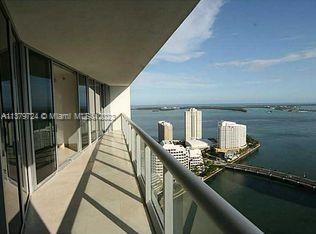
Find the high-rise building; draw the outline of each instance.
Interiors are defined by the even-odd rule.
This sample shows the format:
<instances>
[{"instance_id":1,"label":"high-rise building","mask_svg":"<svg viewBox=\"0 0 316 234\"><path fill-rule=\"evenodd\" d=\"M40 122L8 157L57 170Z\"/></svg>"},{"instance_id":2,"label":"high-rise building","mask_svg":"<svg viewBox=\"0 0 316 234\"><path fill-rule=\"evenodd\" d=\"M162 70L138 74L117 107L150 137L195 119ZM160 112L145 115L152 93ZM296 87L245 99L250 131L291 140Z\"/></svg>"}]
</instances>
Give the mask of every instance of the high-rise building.
<instances>
[{"instance_id":1,"label":"high-rise building","mask_svg":"<svg viewBox=\"0 0 316 234\"><path fill-rule=\"evenodd\" d=\"M234 122L224 121L222 121L218 123L218 147L223 150L239 149L247 146L246 139L246 125L238 124Z\"/></svg>"},{"instance_id":2,"label":"high-rise building","mask_svg":"<svg viewBox=\"0 0 316 234\"><path fill-rule=\"evenodd\" d=\"M164 121L159 121L158 124L158 138L159 142L163 141L164 140L172 141L173 139L173 127L171 123Z\"/></svg>"},{"instance_id":3,"label":"high-rise building","mask_svg":"<svg viewBox=\"0 0 316 234\"><path fill-rule=\"evenodd\" d=\"M185 132L185 139L186 141L189 140L201 139L202 137L202 112L194 108L191 108L185 112L185 128L184 126Z\"/></svg>"}]
</instances>

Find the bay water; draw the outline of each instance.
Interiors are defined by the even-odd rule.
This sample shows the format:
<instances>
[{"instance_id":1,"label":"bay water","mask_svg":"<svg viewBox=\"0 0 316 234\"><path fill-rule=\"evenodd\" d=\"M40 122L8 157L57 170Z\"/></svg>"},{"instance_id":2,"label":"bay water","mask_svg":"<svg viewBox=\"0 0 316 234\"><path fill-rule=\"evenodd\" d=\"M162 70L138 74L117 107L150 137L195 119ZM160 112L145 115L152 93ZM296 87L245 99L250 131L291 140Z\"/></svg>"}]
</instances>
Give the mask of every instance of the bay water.
<instances>
[{"instance_id":1,"label":"bay water","mask_svg":"<svg viewBox=\"0 0 316 234\"><path fill-rule=\"evenodd\" d=\"M217 138L217 123L222 120L232 121L247 125L247 133L260 141L261 145L259 151L245 159L241 163L264 167L301 176L305 175L309 178L316 180L316 112L298 112L274 111L270 112L263 108L250 108L245 112L218 110L202 110L202 120L203 138ZM205 182L262 230L266 233L316 233L316 192L308 191L298 187L271 180L267 178L249 174L225 170L215 177ZM174 139L184 139L184 110L161 111L155 112L148 110L132 110L132 120L156 140L158 135L157 126L158 121L163 120L173 123ZM316 107L308 107L312 109Z\"/></svg>"}]
</instances>

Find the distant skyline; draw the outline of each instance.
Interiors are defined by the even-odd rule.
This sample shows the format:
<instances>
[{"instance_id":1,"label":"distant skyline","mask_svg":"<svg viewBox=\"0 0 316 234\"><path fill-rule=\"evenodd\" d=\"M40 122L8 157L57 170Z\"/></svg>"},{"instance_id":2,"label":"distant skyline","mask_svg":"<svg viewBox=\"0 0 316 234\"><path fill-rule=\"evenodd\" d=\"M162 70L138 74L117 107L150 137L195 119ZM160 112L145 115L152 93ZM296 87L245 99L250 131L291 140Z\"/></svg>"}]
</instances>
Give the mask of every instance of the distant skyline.
<instances>
[{"instance_id":1,"label":"distant skyline","mask_svg":"<svg viewBox=\"0 0 316 234\"><path fill-rule=\"evenodd\" d=\"M131 91L131 99L132 105L187 104L242 103L316 103L316 31L315 27L316 17L316 1L312 0L290 1L291 0L242 1L202 0L132 84Z\"/></svg>"}]
</instances>

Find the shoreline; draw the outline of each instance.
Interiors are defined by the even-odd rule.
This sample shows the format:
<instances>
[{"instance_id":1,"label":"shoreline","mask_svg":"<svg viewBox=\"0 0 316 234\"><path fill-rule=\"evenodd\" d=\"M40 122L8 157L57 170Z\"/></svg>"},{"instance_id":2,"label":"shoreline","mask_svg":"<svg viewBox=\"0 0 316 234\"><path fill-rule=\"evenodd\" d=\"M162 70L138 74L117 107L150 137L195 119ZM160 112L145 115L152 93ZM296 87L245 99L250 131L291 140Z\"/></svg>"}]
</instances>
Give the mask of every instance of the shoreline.
<instances>
[{"instance_id":1,"label":"shoreline","mask_svg":"<svg viewBox=\"0 0 316 234\"><path fill-rule=\"evenodd\" d=\"M217 169L209 175L202 177L203 182L207 181L209 179L214 177L219 173L225 169L224 166L223 168Z\"/></svg>"},{"instance_id":2,"label":"shoreline","mask_svg":"<svg viewBox=\"0 0 316 234\"><path fill-rule=\"evenodd\" d=\"M260 148L261 144L259 143L257 146L242 154L241 156L230 162L228 163L234 163L243 159L248 156L249 156L253 153ZM204 182L214 177L219 173L225 169L225 167L221 167L223 168L217 169L209 175L202 177L202 179Z\"/></svg>"},{"instance_id":3,"label":"shoreline","mask_svg":"<svg viewBox=\"0 0 316 234\"><path fill-rule=\"evenodd\" d=\"M242 155L235 159L228 163L234 163L241 160L250 155L255 151L258 150L261 145L260 142L256 147L252 148L248 151L242 154Z\"/></svg>"},{"instance_id":4,"label":"shoreline","mask_svg":"<svg viewBox=\"0 0 316 234\"><path fill-rule=\"evenodd\" d=\"M223 110L232 111L243 112L247 112L247 109L243 107L235 106L237 107L232 106L234 107L215 106L199 105L193 105L191 106L187 106L169 107L135 107L131 110L142 110L161 111L170 111L186 109L195 108L201 110L213 109L214 110Z\"/></svg>"}]
</instances>

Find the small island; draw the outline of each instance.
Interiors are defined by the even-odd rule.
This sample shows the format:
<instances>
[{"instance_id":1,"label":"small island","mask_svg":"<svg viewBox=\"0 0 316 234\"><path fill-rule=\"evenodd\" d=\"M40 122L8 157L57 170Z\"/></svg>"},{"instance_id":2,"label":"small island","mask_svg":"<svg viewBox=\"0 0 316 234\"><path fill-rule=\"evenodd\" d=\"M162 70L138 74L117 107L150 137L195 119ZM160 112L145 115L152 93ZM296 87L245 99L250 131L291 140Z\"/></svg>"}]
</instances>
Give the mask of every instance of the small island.
<instances>
[{"instance_id":1,"label":"small island","mask_svg":"<svg viewBox=\"0 0 316 234\"><path fill-rule=\"evenodd\" d=\"M246 137L247 146L242 148L233 150L227 150L226 152L222 151L215 146L212 147L208 150L203 151L202 153L204 164L204 169L203 171L195 169L191 171L195 173L195 174L201 177L205 180L211 178L224 169L224 165L228 163L236 163L257 151L261 145L259 141L255 139L248 135Z\"/></svg>"},{"instance_id":2,"label":"small island","mask_svg":"<svg viewBox=\"0 0 316 234\"><path fill-rule=\"evenodd\" d=\"M173 127L172 123L165 121L158 121L158 141L166 151L167 151L183 165L190 170L196 175L200 177L204 180L211 178L224 169L227 164L239 161L255 152L260 146L260 142L247 134L247 129L246 125L235 123L237 122L225 121L218 122L217 131L217 138L212 138L202 139L202 111L194 108L189 108L184 114L185 122L184 120L185 139L181 140L173 139ZM158 159L155 163L155 169L160 178L162 178L163 171L163 167L160 161Z\"/></svg>"}]
</instances>

